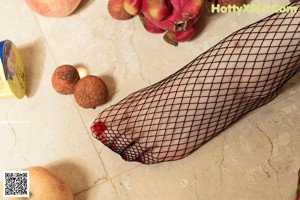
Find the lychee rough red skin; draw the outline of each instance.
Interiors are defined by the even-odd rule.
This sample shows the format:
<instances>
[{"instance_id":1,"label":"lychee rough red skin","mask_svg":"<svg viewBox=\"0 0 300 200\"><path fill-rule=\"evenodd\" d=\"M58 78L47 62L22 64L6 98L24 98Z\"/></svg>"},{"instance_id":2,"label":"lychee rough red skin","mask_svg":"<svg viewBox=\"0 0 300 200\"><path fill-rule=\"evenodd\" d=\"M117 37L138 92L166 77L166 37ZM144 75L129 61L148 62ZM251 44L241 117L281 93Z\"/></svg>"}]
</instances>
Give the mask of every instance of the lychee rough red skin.
<instances>
[{"instance_id":1,"label":"lychee rough red skin","mask_svg":"<svg viewBox=\"0 0 300 200\"><path fill-rule=\"evenodd\" d=\"M62 66L57 67L54 72L52 78L52 85L55 90L60 94L67 95L73 94L75 86L80 79L80 77L78 72L76 68L70 65L60 65Z\"/></svg>"},{"instance_id":2,"label":"lychee rough red skin","mask_svg":"<svg viewBox=\"0 0 300 200\"><path fill-rule=\"evenodd\" d=\"M95 108L105 103L108 97L108 89L105 83L99 77L91 75L89 75L79 80L75 87L74 92L74 98L78 105L84 108Z\"/></svg>"}]
</instances>

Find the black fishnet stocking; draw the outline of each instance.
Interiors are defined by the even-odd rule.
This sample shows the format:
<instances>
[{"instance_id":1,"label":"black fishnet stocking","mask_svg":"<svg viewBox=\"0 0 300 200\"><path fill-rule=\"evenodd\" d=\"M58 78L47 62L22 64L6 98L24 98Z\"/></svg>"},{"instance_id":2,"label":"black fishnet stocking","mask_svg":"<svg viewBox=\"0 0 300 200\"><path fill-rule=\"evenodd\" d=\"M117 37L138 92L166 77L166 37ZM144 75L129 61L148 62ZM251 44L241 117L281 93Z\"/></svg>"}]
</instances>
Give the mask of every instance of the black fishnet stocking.
<instances>
[{"instance_id":1,"label":"black fishnet stocking","mask_svg":"<svg viewBox=\"0 0 300 200\"><path fill-rule=\"evenodd\" d=\"M177 160L187 156L216 135L246 113L265 104L274 98L283 85L300 70L300 10L295 13L277 13L235 32L201 55L175 73L161 81L151 86L138 91L130 95L118 103L104 110L95 121L91 128L94 136L120 155L127 161L137 161L147 164L152 164L166 161ZM291 5L299 7L300 1L296 1Z\"/></svg>"}]
</instances>

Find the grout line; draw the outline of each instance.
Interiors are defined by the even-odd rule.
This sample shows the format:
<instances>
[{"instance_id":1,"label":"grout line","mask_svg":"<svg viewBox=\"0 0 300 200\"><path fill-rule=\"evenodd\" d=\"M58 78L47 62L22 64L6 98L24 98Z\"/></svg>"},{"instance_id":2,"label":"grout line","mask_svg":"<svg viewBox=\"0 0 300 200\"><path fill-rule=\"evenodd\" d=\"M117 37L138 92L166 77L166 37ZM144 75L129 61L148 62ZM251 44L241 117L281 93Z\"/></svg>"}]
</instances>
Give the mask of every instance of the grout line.
<instances>
[{"instance_id":1,"label":"grout line","mask_svg":"<svg viewBox=\"0 0 300 200\"><path fill-rule=\"evenodd\" d=\"M95 181L94 182L91 186L87 186L89 187L83 189L76 193L74 193L74 196L76 196L85 192L89 191L89 190L101 185L105 183L106 182L103 182L99 184L97 183L102 181L100 180L103 180L103 178L99 178Z\"/></svg>"},{"instance_id":2,"label":"grout line","mask_svg":"<svg viewBox=\"0 0 300 200\"><path fill-rule=\"evenodd\" d=\"M111 177L109 177L109 180L112 180L128 172L132 171L137 168L139 168L143 165L141 164L140 164L136 166L122 172L120 172L120 173L115 175ZM126 162L125 160L124 162Z\"/></svg>"},{"instance_id":3,"label":"grout line","mask_svg":"<svg viewBox=\"0 0 300 200\"><path fill-rule=\"evenodd\" d=\"M97 183L98 182L102 180L103 179L98 179L94 184L88 187L87 188L80 191L74 194L74 197L86 192L87 192L92 189L105 184L108 182L110 182L114 190L116 195L117 195L118 199L121 200L120 196L116 188L115 189L115 185L110 181L103 182Z\"/></svg>"},{"instance_id":4,"label":"grout line","mask_svg":"<svg viewBox=\"0 0 300 200\"><path fill-rule=\"evenodd\" d=\"M56 65L57 65L57 62L53 53L48 42L42 29L37 18L36 19L36 14L31 11L32 14L36 22L36 24L37 24L41 34L42 34L42 38L43 38L46 44L47 48L48 50L49 48L49 51L53 60Z\"/></svg>"},{"instance_id":5,"label":"grout line","mask_svg":"<svg viewBox=\"0 0 300 200\"><path fill-rule=\"evenodd\" d=\"M100 156L94 143L92 140L90 133L89 135L90 141L91 141L95 151L96 151L97 156L99 159L105 172L105 180L110 182L112 185L114 189L116 194L118 195L118 199L120 199L119 193L117 191L114 185L108 175L108 173L104 163ZM42 37L44 40L51 56L55 64L58 65L54 55L47 40L43 31L34 13L31 10L31 12L42 35ZM78 107L76 104L75 100L74 100L71 95L70 98L72 98L73 105L74 105L81 120L88 134L89 132L89 128L88 128L85 123ZM82 191L76 194L80 194L81 192L85 192L97 186L104 184L106 182L103 182L99 184L98 185L96 181L96 184L93 185L83 191ZM98 179L101 180L103 179Z\"/></svg>"},{"instance_id":6,"label":"grout line","mask_svg":"<svg viewBox=\"0 0 300 200\"><path fill-rule=\"evenodd\" d=\"M118 199L121 199L118 191L112 181L112 179L113 179L136 168L140 166L137 166L123 172L112 177L109 177L109 175L105 165L98 152L95 144L92 139L93 139L90 133L90 131L84 121L78 106L77 105L73 97L71 96L73 104L86 130L89 135L90 141L91 141L98 158L99 158L100 163L101 163L105 173L105 180L110 182L112 185L118 197ZM35 14L31 11L32 14L34 18L39 29L43 39L45 42L51 56L55 64L58 65L54 55L51 49L43 31ZM97 186L104 184L106 182L103 182L99 184L96 184L87 189L81 192L85 192L94 187Z\"/></svg>"},{"instance_id":7,"label":"grout line","mask_svg":"<svg viewBox=\"0 0 300 200\"><path fill-rule=\"evenodd\" d=\"M55 65L58 66L58 63L56 59L55 58L54 54L51 49L49 44L43 31L36 16L38 14L36 14L32 11L31 10L32 15L35 20L36 24L37 24L38 28L39 29L43 39L45 42L47 49L48 49L52 59L53 59ZM76 105L73 100L73 105L76 106Z\"/></svg>"},{"instance_id":8,"label":"grout line","mask_svg":"<svg viewBox=\"0 0 300 200\"><path fill-rule=\"evenodd\" d=\"M119 200L121 200L120 194L119 193L112 181L111 179L110 182L116 193Z\"/></svg>"},{"instance_id":9,"label":"grout line","mask_svg":"<svg viewBox=\"0 0 300 200\"><path fill-rule=\"evenodd\" d=\"M37 25L39 30L40 30L40 32L42 35L42 37L45 42L47 49L48 49L52 59L53 59L55 65L58 66L58 63L56 59L55 58L54 54L51 49L49 44L43 31L36 16L38 14L35 14L32 10L31 12L32 14L34 19L35 19ZM75 104L74 99L73 101L73 105L76 106L76 102ZM71 97L73 100L73 98L70 95L70 99Z\"/></svg>"},{"instance_id":10,"label":"grout line","mask_svg":"<svg viewBox=\"0 0 300 200\"><path fill-rule=\"evenodd\" d=\"M90 131L86 124L85 123L83 118L80 112L79 108L75 103L76 103L73 97L72 100L75 105L77 112L85 128L87 133L88 133L90 140L93 146L95 151L96 151L97 156L99 159L104 169L106 176L106 180L108 180L108 173L104 163L100 156L100 154L99 154L95 145L92 139L93 139L90 133Z\"/></svg>"},{"instance_id":11,"label":"grout line","mask_svg":"<svg viewBox=\"0 0 300 200\"><path fill-rule=\"evenodd\" d=\"M38 20L37 19L35 14L31 11L32 14L35 20L42 35L43 40L44 39L48 49L55 64L58 65L54 55L50 47L43 31L40 25ZM74 105L77 111L77 113L78 113L83 124L86 129L86 130L89 134L89 130L88 128L84 122L83 118L75 101L73 97L71 95L70 98L72 98L73 105ZM97 154L97 155L101 162L104 168L106 175L106 180L107 178L107 171L103 162L100 157L100 156L97 151L97 149L92 140L91 141L92 143ZM90 139L92 138L89 135Z\"/></svg>"}]
</instances>

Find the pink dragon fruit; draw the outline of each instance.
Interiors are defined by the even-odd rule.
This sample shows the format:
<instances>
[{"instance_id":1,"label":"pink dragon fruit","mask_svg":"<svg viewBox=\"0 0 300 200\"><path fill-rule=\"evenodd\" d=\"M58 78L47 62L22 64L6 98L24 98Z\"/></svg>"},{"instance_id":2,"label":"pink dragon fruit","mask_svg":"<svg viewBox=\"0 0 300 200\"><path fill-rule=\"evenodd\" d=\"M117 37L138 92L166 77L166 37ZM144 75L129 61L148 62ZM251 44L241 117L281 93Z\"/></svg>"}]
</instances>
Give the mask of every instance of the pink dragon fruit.
<instances>
[{"instance_id":1,"label":"pink dragon fruit","mask_svg":"<svg viewBox=\"0 0 300 200\"><path fill-rule=\"evenodd\" d=\"M170 1L168 0L151 0L153 1L149 1L149 15L153 21L160 21L162 20L170 14L171 8Z\"/></svg>"},{"instance_id":2,"label":"pink dragon fruit","mask_svg":"<svg viewBox=\"0 0 300 200\"><path fill-rule=\"evenodd\" d=\"M200 16L203 5L205 0L124 0L124 10L131 15L134 16L138 15L140 19L146 30L152 33L165 33L163 38L167 42L176 46L178 45L178 42L182 42L190 40L193 36L196 31L195 23L196 23ZM245 0L206 0L209 2L215 4L219 4L222 6L232 5L241 6L247 1Z\"/></svg>"},{"instance_id":3,"label":"pink dragon fruit","mask_svg":"<svg viewBox=\"0 0 300 200\"><path fill-rule=\"evenodd\" d=\"M196 31L195 24L199 18L204 0L124 0L124 8L129 14L134 15L139 15L140 18L146 30L152 33L161 33L166 32L164 36L165 41L176 46L178 42L182 42L190 40Z\"/></svg>"},{"instance_id":4,"label":"pink dragon fruit","mask_svg":"<svg viewBox=\"0 0 300 200\"><path fill-rule=\"evenodd\" d=\"M140 7L142 0L124 0L124 7L125 11L129 13L130 15L134 15L133 16L138 14L140 10Z\"/></svg>"}]
</instances>

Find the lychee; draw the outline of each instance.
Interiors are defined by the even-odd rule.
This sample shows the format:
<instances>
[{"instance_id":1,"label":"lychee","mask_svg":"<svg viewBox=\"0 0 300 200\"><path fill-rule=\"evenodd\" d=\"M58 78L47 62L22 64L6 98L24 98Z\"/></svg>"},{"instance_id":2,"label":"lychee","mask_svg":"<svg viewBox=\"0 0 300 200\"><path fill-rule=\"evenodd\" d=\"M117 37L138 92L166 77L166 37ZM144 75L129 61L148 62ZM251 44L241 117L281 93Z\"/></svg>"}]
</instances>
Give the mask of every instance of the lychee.
<instances>
[{"instance_id":1,"label":"lychee","mask_svg":"<svg viewBox=\"0 0 300 200\"><path fill-rule=\"evenodd\" d=\"M76 68L70 65L62 65L58 67L57 67L54 72L52 78L52 85L55 90L60 94L66 95L73 94L75 85L76 85L80 78L79 74Z\"/></svg>"},{"instance_id":2,"label":"lychee","mask_svg":"<svg viewBox=\"0 0 300 200\"><path fill-rule=\"evenodd\" d=\"M107 101L108 95L108 89L106 85L101 78L98 77L93 75L89 75L79 80L74 89L74 98L78 105L84 108L95 108L103 104Z\"/></svg>"}]
</instances>

